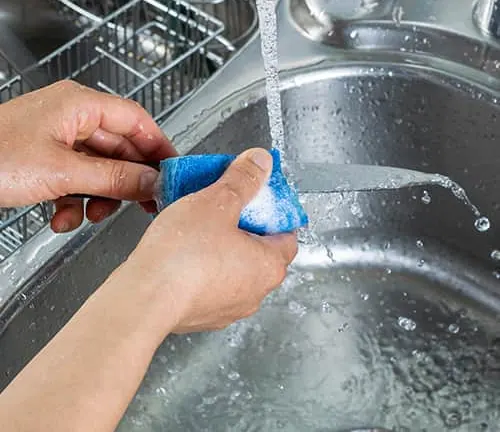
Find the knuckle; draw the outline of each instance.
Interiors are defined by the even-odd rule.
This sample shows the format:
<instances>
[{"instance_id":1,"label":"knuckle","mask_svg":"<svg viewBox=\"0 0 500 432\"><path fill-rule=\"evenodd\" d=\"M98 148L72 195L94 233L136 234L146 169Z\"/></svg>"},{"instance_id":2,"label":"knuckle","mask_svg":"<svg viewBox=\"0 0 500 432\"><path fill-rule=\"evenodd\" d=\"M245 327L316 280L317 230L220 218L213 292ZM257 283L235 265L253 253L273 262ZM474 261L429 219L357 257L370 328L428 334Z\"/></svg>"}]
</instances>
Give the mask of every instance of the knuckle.
<instances>
[{"instance_id":1,"label":"knuckle","mask_svg":"<svg viewBox=\"0 0 500 432\"><path fill-rule=\"evenodd\" d=\"M243 202L238 190L231 182L222 181L220 185L220 189L217 193L218 200L228 204L232 204L236 206L242 206Z\"/></svg>"},{"instance_id":2,"label":"knuckle","mask_svg":"<svg viewBox=\"0 0 500 432\"><path fill-rule=\"evenodd\" d=\"M247 160L242 161L234 166L234 170L238 175L239 180L245 183L245 186L255 187L261 175L261 170L254 164Z\"/></svg>"},{"instance_id":3,"label":"knuckle","mask_svg":"<svg viewBox=\"0 0 500 432\"><path fill-rule=\"evenodd\" d=\"M110 190L114 193L118 192L122 190L126 182L126 178L125 169L123 165L119 163L110 162L109 175L109 180Z\"/></svg>"},{"instance_id":4,"label":"knuckle","mask_svg":"<svg viewBox=\"0 0 500 432\"><path fill-rule=\"evenodd\" d=\"M66 92L69 91L73 91L81 86L75 81L68 79L64 79L55 83L55 87L62 91Z\"/></svg>"}]
</instances>

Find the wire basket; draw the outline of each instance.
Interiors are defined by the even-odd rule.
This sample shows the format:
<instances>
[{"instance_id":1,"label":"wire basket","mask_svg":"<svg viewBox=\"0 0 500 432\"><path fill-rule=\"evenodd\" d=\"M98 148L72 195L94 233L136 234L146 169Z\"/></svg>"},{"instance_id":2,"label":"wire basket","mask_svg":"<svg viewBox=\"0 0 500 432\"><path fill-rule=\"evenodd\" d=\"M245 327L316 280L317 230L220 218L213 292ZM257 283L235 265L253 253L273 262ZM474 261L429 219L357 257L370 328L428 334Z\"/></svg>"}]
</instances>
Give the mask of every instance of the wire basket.
<instances>
[{"instance_id":1,"label":"wire basket","mask_svg":"<svg viewBox=\"0 0 500 432\"><path fill-rule=\"evenodd\" d=\"M219 38L214 42L210 43L211 48L225 57L229 57L234 49L240 48L250 37L257 27L258 21L255 0L186 0L199 9L220 20L224 24L225 29L222 35L223 39ZM67 15L72 17L74 22L78 25L84 25L96 20L96 18L103 18L115 11L127 2L124 0L51 0L52 3L59 5L59 9ZM163 3L169 0L158 0Z\"/></svg>"},{"instance_id":2,"label":"wire basket","mask_svg":"<svg viewBox=\"0 0 500 432\"><path fill-rule=\"evenodd\" d=\"M216 39L224 30L223 23L188 3L180 0L132 0L103 19L96 18L92 27L70 42L22 73L22 79L32 87L40 87L62 79L72 79L90 87L135 100L141 104L157 121L161 121L188 97L224 63L224 58L208 49L207 44ZM66 7L73 2L64 1Z\"/></svg>"},{"instance_id":3,"label":"wire basket","mask_svg":"<svg viewBox=\"0 0 500 432\"><path fill-rule=\"evenodd\" d=\"M18 249L35 235L48 224L54 212L54 206L51 202L47 202L23 208L0 208L0 263L4 260Z\"/></svg>"},{"instance_id":4,"label":"wire basket","mask_svg":"<svg viewBox=\"0 0 500 432\"><path fill-rule=\"evenodd\" d=\"M51 0L58 3L61 9L84 28L79 36L30 67L20 72L14 69L6 57L0 51L0 103L60 80L71 79L93 88L132 99L140 103L153 117L156 121L161 122L187 98L226 61L220 50L234 49L220 36L224 31L223 22L183 0L131 0L116 8L117 2L81 2L106 7L114 6L115 10L104 18L67 0ZM53 203L43 203L20 209L0 208L0 263L48 224L54 212ZM105 14L107 10L102 9L100 13Z\"/></svg>"},{"instance_id":5,"label":"wire basket","mask_svg":"<svg viewBox=\"0 0 500 432\"><path fill-rule=\"evenodd\" d=\"M245 44L256 29L258 24L256 5L254 0L189 0L193 5L215 17L223 22L225 26L225 30L223 35L235 48L239 48Z\"/></svg>"},{"instance_id":6,"label":"wire basket","mask_svg":"<svg viewBox=\"0 0 500 432\"><path fill-rule=\"evenodd\" d=\"M0 263L37 233L48 223L53 213L53 203L42 203L37 205L23 208L0 208ZM23 81L19 78L19 71L12 65L10 61L4 53L0 50L0 87L4 87L5 91L0 91L0 101L6 101L23 93L21 86Z\"/></svg>"}]
</instances>

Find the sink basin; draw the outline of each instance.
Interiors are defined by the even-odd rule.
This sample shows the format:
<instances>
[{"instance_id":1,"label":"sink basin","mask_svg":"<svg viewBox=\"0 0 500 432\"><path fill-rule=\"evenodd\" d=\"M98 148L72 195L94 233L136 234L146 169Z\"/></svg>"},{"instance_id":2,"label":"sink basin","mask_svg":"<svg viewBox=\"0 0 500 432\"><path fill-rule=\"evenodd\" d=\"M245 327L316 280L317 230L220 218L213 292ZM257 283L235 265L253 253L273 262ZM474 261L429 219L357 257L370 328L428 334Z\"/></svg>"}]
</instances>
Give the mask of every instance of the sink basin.
<instances>
[{"instance_id":1,"label":"sink basin","mask_svg":"<svg viewBox=\"0 0 500 432\"><path fill-rule=\"evenodd\" d=\"M499 247L500 212L498 207L500 150L496 144L499 109L487 92L434 72L403 66L353 66L309 69L293 73L284 81L283 106L288 147L301 162L321 161L358 164L383 164L448 175L465 187L472 201L490 221L489 231L477 232L473 213L449 191L436 186L407 188L394 191L318 194L304 194L301 198L311 218L311 229L300 233L301 249L282 288L269 297L257 315L220 332L168 338L159 349L143 383L120 426L120 431L159 430L294 430L339 431L370 426L399 430L484 430L499 423L500 371L500 340L497 336L500 282L493 251ZM59 255L45 281L36 280L29 284L34 300L21 297L7 309L9 322L0 339L1 386L5 386L18 370L54 334L99 283L132 249L150 219L129 205L72 258ZM268 130L262 84L224 101L215 111L225 113L218 126L200 140L191 152L238 152L251 145L268 145Z\"/></svg>"},{"instance_id":2,"label":"sink basin","mask_svg":"<svg viewBox=\"0 0 500 432\"><path fill-rule=\"evenodd\" d=\"M444 430L494 430L500 422L500 339L497 331L500 304L500 149L498 145L498 84L459 68L434 67L428 59L373 53L352 55L310 42L289 27L280 47L286 53L279 59L284 68L282 88L287 154L299 162L391 166L447 175L464 187L470 199L489 220L489 228L477 231L475 214L448 190L432 185L387 191L301 194L301 199L312 220L309 229L299 232L300 250L282 287L266 299L259 313L220 332L169 337L161 345L139 390L117 430L122 431L188 431L211 430L251 431ZM41 349L102 281L132 250L151 219L134 206L126 204L114 218L98 226L85 225L77 233L65 236L44 235L16 256L26 259L26 268L15 270L9 261L0 268L0 285L8 284L8 297L0 300L0 390ZM254 56L259 54L258 38L254 40L163 125L182 153L237 153L248 147L270 145L262 75ZM196 121L188 126L189 115ZM297 176L313 175L298 171Z\"/></svg>"}]
</instances>

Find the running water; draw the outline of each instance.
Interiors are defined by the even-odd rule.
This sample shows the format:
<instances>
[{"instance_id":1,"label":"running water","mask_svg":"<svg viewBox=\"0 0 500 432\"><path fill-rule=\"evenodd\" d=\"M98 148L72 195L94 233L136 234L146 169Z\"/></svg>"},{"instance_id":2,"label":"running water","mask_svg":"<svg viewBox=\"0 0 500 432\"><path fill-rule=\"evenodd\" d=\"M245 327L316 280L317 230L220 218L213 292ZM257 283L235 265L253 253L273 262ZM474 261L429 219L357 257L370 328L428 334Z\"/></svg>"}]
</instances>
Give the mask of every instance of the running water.
<instances>
[{"instance_id":1,"label":"running water","mask_svg":"<svg viewBox=\"0 0 500 432\"><path fill-rule=\"evenodd\" d=\"M261 36L261 47L266 77L266 85L267 103L270 131L273 147L279 150L284 162L286 162L285 155L284 129L282 115L280 89L278 70L277 20L274 0L256 0L259 19L259 25Z\"/></svg>"}]
</instances>

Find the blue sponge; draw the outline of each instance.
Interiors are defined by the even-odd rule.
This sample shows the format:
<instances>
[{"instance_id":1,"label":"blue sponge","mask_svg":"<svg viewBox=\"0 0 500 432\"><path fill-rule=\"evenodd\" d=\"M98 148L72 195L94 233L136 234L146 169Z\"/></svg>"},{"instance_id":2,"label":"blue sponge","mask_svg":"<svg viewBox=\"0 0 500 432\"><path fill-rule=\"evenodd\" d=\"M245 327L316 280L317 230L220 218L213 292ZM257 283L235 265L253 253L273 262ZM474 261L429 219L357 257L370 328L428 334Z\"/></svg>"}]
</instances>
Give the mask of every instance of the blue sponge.
<instances>
[{"instance_id":1,"label":"blue sponge","mask_svg":"<svg viewBox=\"0 0 500 432\"><path fill-rule=\"evenodd\" d=\"M308 224L308 218L298 199L297 195L289 186L282 172L279 151L273 148L270 152L273 158L273 170L268 182L257 195L243 210L240 217L239 227L249 232L260 235L268 235L289 232ZM193 155L164 159L160 164L161 171L157 189L156 200L159 212L178 199L207 187L218 180L236 156L232 155L212 154L208 155Z\"/></svg>"}]
</instances>

